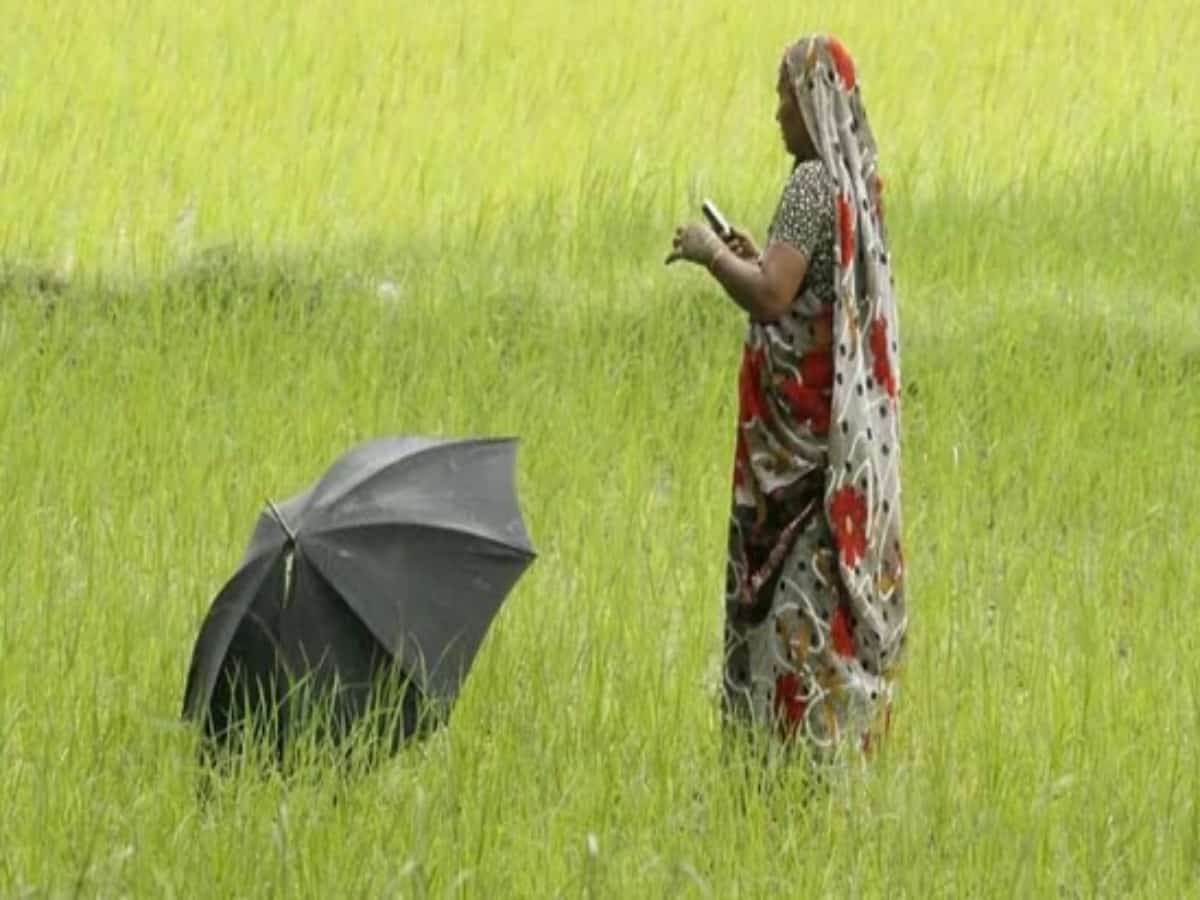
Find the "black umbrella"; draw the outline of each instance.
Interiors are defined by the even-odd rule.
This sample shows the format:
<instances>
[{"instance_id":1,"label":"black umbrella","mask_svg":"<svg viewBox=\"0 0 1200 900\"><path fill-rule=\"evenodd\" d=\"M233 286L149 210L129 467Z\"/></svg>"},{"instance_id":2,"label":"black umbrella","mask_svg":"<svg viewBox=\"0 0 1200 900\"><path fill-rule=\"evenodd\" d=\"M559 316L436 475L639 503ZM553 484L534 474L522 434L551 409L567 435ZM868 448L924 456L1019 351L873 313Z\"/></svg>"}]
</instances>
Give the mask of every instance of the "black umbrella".
<instances>
[{"instance_id":1,"label":"black umbrella","mask_svg":"<svg viewBox=\"0 0 1200 900\"><path fill-rule=\"evenodd\" d=\"M203 722L206 735L223 744L246 724L272 723L279 753L286 733L319 700L324 711L333 713L337 737L369 709L385 679L404 686L402 695L391 695L393 746L418 731L421 710L434 710L434 725L447 713L499 606L534 556L514 491L516 441L508 439L460 441L391 436L360 445L341 457L313 487L262 512L240 567L219 593L199 633L185 688L184 717Z\"/></svg>"}]
</instances>

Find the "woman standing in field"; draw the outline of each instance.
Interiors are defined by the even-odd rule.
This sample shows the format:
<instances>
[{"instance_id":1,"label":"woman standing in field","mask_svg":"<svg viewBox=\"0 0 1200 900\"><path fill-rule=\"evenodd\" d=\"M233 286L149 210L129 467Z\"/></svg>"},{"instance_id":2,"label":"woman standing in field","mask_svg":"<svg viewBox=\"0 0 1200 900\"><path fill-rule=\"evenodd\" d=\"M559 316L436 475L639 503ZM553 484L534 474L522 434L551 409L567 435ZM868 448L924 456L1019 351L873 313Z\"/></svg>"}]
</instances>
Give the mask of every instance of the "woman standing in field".
<instances>
[{"instance_id":1,"label":"woman standing in field","mask_svg":"<svg viewBox=\"0 0 1200 900\"><path fill-rule=\"evenodd\" d=\"M811 36L787 48L779 68L777 116L786 147L795 160L761 253L747 233L735 228L726 243L704 224L678 228L668 263L680 259L703 265L750 318L739 375L739 406L727 572L723 709L727 723L764 725L785 739L803 739L820 759L850 748L866 752L886 727L907 624L900 531L899 426L899 363L896 313L875 146L850 55L835 37Z\"/></svg>"}]
</instances>

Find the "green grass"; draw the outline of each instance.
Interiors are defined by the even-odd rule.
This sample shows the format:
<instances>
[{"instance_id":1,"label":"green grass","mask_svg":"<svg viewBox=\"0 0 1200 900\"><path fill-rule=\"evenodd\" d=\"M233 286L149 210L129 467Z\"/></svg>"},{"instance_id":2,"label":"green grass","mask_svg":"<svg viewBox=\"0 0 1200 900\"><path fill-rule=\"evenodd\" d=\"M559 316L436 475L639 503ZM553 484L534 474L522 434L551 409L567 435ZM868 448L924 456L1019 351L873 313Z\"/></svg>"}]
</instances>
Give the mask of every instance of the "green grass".
<instances>
[{"instance_id":1,"label":"green grass","mask_svg":"<svg viewBox=\"0 0 1200 900\"><path fill-rule=\"evenodd\" d=\"M221 3L185 7L159 2L7 8L0 46L0 785L0 896L914 896L1183 896L1200 882L1200 662L1192 650L1200 525L1200 294L1193 279L1200 136L1200 13L1165 0L1115 12L1106 4L915 4L889 19L859 1L827 9L686 3L436 5ZM903 306L906 524L914 625L893 738L878 763L806 806L795 772L759 796L722 761L714 701L740 317L699 273L662 269L671 229L706 193L760 236L786 169L771 119L776 54L801 30L835 28L857 56L886 167L888 207ZM344 777L314 762L296 781L238 775L198 803L192 737L175 719L200 617L239 557L264 498L290 495L354 441L390 432L521 435L521 497L540 558L514 592L488 638L448 730L377 770Z\"/></svg>"}]
</instances>

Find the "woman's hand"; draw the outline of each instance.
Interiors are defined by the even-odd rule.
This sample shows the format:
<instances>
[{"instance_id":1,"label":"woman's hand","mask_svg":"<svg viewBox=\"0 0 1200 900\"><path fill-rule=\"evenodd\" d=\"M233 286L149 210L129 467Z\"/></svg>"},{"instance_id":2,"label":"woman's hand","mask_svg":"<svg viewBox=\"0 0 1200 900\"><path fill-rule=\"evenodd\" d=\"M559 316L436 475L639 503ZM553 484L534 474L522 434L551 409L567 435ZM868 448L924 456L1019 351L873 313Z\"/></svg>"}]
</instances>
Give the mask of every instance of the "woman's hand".
<instances>
[{"instance_id":1,"label":"woman's hand","mask_svg":"<svg viewBox=\"0 0 1200 900\"><path fill-rule=\"evenodd\" d=\"M724 241L731 251L740 258L749 261L756 261L761 257L761 252L748 232L737 226L731 226L731 236Z\"/></svg>"},{"instance_id":2,"label":"woman's hand","mask_svg":"<svg viewBox=\"0 0 1200 900\"><path fill-rule=\"evenodd\" d=\"M673 241L673 248L666 258L666 265L681 259L706 266L710 265L712 260L726 247L720 238L707 226L700 223L694 222L677 228Z\"/></svg>"}]
</instances>

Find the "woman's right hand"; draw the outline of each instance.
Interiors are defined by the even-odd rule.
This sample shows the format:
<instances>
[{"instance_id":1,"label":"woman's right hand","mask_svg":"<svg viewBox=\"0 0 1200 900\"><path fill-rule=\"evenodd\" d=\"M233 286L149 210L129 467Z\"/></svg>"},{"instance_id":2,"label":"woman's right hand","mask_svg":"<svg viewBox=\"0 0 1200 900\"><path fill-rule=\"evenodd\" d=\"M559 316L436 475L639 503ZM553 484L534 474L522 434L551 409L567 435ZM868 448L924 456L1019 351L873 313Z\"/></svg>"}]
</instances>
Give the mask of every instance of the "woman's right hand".
<instances>
[{"instance_id":1,"label":"woman's right hand","mask_svg":"<svg viewBox=\"0 0 1200 900\"><path fill-rule=\"evenodd\" d=\"M731 226L730 235L724 242L729 249L739 258L750 261L756 261L760 258L761 254L749 232L737 226Z\"/></svg>"}]
</instances>

